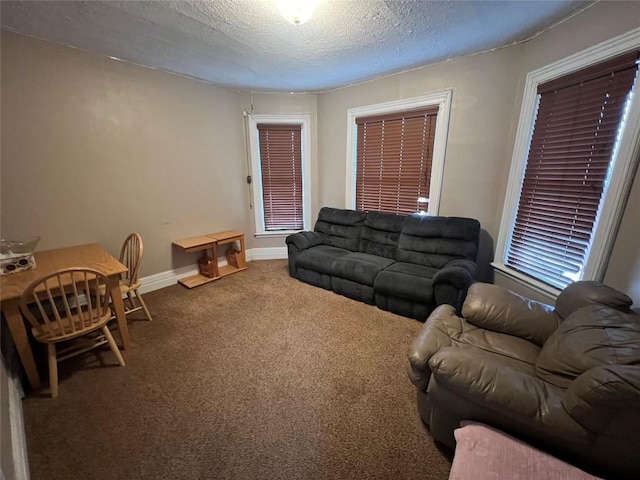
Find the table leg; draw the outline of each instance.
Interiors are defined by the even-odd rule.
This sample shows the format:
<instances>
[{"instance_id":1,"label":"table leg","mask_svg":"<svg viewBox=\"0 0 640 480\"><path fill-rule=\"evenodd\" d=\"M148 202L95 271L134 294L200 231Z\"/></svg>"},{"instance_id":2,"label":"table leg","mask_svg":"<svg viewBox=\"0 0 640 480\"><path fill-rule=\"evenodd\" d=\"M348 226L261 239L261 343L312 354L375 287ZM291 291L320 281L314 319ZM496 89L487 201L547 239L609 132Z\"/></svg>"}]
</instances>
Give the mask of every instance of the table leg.
<instances>
[{"instance_id":1,"label":"table leg","mask_svg":"<svg viewBox=\"0 0 640 480\"><path fill-rule=\"evenodd\" d=\"M220 275L218 264L217 251L217 242L211 245L212 251L212 260L214 268L214 277L219 277Z\"/></svg>"},{"instance_id":2,"label":"table leg","mask_svg":"<svg viewBox=\"0 0 640 480\"><path fill-rule=\"evenodd\" d=\"M111 287L111 295L112 305L113 305L122 343L123 349L127 349L130 348L130 339L122 295L119 284L119 276L114 277L110 277Z\"/></svg>"},{"instance_id":3,"label":"table leg","mask_svg":"<svg viewBox=\"0 0 640 480\"><path fill-rule=\"evenodd\" d=\"M19 356L21 362L25 370L29 382L34 389L39 389L41 386L41 381L30 346L26 328L19 307L19 299L3 301L2 309L12 338Z\"/></svg>"}]
</instances>

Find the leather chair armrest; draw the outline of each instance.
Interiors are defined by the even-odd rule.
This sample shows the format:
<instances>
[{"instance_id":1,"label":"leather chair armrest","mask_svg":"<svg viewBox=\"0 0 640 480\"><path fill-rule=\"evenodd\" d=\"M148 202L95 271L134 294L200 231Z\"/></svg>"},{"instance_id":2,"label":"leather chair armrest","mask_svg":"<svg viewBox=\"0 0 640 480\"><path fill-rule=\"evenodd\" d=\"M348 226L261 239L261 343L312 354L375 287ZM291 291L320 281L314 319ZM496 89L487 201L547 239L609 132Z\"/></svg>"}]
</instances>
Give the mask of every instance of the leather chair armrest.
<instances>
[{"instance_id":1,"label":"leather chair armrest","mask_svg":"<svg viewBox=\"0 0 640 480\"><path fill-rule=\"evenodd\" d=\"M313 231L305 231L301 232L295 233L286 237L286 245L293 245L299 250L303 250L315 246L319 245L323 243L323 239L321 234L317 232Z\"/></svg>"},{"instance_id":2,"label":"leather chair armrest","mask_svg":"<svg viewBox=\"0 0 640 480\"><path fill-rule=\"evenodd\" d=\"M470 401L502 415L522 418L537 418L542 407L540 399L552 396L558 392L550 392L550 389L562 390L541 380L534 375L515 369L500 359L478 350L454 348L442 348L429 359L429 367L435 379L446 388Z\"/></svg>"},{"instance_id":3,"label":"leather chair armrest","mask_svg":"<svg viewBox=\"0 0 640 480\"><path fill-rule=\"evenodd\" d=\"M483 283L474 283L468 290L462 309L462 313L465 319L476 326L501 333L512 335L529 341L541 347L549 337L559 326L561 319L551 306L523 297L499 286Z\"/></svg>"},{"instance_id":4,"label":"leather chair armrest","mask_svg":"<svg viewBox=\"0 0 640 480\"><path fill-rule=\"evenodd\" d=\"M419 334L412 342L408 352L409 363L408 370L408 375L413 384L420 390L425 391L429 382L431 374L428 364L429 358L441 348L452 345L451 335L455 334L454 330L456 325L460 325L462 321L455 313L455 308L450 305L441 305L434 310L425 323L423 328Z\"/></svg>"},{"instance_id":5,"label":"leather chair armrest","mask_svg":"<svg viewBox=\"0 0 640 480\"><path fill-rule=\"evenodd\" d=\"M582 374L572 382L566 392L562 402L567 412L578 422L586 428L594 432L600 433L605 431L616 415L623 410L628 411L632 409L636 409L636 415L640 418L640 365L606 365L592 368Z\"/></svg>"}]
</instances>

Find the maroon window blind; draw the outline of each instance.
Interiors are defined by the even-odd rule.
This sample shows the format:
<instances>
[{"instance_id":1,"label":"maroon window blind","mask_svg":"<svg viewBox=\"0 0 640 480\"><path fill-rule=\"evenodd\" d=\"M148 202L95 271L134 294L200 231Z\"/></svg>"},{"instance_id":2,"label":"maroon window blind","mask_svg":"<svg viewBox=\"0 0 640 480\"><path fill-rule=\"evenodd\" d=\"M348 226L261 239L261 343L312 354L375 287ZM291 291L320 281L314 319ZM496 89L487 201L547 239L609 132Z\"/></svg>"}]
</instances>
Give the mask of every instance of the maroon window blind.
<instances>
[{"instance_id":1,"label":"maroon window blind","mask_svg":"<svg viewBox=\"0 0 640 480\"><path fill-rule=\"evenodd\" d=\"M289 124L258 124L262 190L265 230L301 230L303 226L303 205L301 125Z\"/></svg>"},{"instance_id":2,"label":"maroon window blind","mask_svg":"<svg viewBox=\"0 0 640 480\"><path fill-rule=\"evenodd\" d=\"M423 109L383 115L357 118L356 191L356 209L367 211L381 211L395 213L412 213L418 211L418 197L428 198L429 194L436 123L438 107L430 107Z\"/></svg>"},{"instance_id":3,"label":"maroon window blind","mask_svg":"<svg viewBox=\"0 0 640 480\"><path fill-rule=\"evenodd\" d=\"M527 160L516 217L507 256L507 264L511 267L557 288L563 288L574 280L581 279L591 242L593 230L606 186L609 170L629 96L634 86L638 68L637 64L638 52L632 52L538 86L539 104Z\"/></svg>"}]
</instances>

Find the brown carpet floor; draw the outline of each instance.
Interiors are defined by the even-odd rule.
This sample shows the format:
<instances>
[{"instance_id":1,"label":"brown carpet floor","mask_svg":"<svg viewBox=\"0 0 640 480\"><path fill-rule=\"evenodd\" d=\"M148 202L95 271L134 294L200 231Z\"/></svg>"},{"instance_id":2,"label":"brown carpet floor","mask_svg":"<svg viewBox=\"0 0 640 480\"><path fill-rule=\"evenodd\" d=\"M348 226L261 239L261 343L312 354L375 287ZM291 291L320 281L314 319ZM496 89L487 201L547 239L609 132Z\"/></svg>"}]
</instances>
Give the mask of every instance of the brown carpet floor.
<instances>
[{"instance_id":1,"label":"brown carpet floor","mask_svg":"<svg viewBox=\"0 0 640 480\"><path fill-rule=\"evenodd\" d=\"M406 375L408 345L423 325L288 277L285 260L251 262L248 270L192 290L176 285L144 295L154 317L153 322L133 319L129 321L133 347L124 352L126 367L120 368L109 350L86 354L60 363L60 395L56 401L34 392L23 401L31 480L85 479L447 479L450 468L446 453L439 451L420 421L415 404L415 389Z\"/></svg>"}]
</instances>

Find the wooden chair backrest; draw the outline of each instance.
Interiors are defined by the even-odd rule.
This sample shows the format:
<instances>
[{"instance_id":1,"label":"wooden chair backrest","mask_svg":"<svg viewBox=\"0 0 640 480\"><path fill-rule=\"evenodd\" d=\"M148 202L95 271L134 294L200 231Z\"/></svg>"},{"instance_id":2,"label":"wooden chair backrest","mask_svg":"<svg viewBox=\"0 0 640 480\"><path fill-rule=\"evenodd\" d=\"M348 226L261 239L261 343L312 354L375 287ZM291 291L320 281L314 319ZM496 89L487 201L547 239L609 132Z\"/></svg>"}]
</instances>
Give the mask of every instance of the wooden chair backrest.
<instances>
[{"instance_id":1,"label":"wooden chair backrest","mask_svg":"<svg viewBox=\"0 0 640 480\"><path fill-rule=\"evenodd\" d=\"M83 332L94 329L96 324L110 316L108 278L98 270L86 268L68 268L59 270L53 273L37 279L27 286L21 297L20 307L24 315L39 335L49 338L63 338L67 336L75 336Z\"/></svg>"},{"instance_id":2,"label":"wooden chair backrest","mask_svg":"<svg viewBox=\"0 0 640 480\"><path fill-rule=\"evenodd\" d=\"M128 271L123 274L123 278L130 287L138 281L138 272L143 252L143 242L141 236L136 233L131 233L124 241L120 254L119 261L127 267Z\"/></svg>"}]
</instances>

